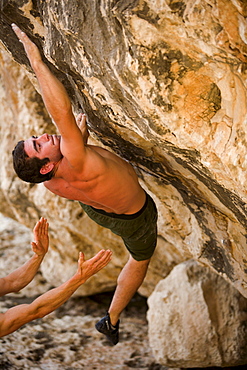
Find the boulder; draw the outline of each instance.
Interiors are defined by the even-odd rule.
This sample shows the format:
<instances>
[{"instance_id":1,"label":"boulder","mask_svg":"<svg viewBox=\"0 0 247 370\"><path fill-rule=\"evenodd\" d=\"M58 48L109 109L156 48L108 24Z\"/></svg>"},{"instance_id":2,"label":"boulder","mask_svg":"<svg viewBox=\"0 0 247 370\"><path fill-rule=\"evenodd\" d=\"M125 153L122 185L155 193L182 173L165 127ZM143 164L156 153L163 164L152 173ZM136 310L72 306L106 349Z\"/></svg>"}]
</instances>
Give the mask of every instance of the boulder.
<instances>
[{"instance_id":1,"label":"boulder","mask_svg":"<svg viewBox=\"0 0 247 370\"><path fill-rule=\"evenodd\" d=\"M209 268L201 265L193 259L176 266L166 278L160 281L148 300L149 342L156 360L160 364L171 367L192 368L202 368L215 366L224 367L242 365L247 363L247 351L246 347L247 335L246 323L247 319L247 300L232 286Z\"/></svg>"}]
</instances>

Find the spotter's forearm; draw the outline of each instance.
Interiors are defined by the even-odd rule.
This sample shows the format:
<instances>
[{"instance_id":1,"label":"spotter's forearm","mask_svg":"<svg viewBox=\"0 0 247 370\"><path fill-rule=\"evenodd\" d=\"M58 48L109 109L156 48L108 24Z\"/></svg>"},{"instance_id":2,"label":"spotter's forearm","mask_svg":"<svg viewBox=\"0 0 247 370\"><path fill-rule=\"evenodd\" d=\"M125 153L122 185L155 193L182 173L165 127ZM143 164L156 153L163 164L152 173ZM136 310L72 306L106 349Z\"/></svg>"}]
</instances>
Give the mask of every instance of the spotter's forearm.
<instances>
[{"instance_id":1,"label":"spotter's forearm","mask_svg":"<svg viewBox=\"0 0 247 370\"><path fill-rule=\"evenodd\" d=\"M39 268L42 261L43 261L44 255L40 256L34 254L26 263L5 277L1 279L0 290L0 296L13 292L17 292L24 288L27 285L32 281Z\"/></svg>"}]
</instances>

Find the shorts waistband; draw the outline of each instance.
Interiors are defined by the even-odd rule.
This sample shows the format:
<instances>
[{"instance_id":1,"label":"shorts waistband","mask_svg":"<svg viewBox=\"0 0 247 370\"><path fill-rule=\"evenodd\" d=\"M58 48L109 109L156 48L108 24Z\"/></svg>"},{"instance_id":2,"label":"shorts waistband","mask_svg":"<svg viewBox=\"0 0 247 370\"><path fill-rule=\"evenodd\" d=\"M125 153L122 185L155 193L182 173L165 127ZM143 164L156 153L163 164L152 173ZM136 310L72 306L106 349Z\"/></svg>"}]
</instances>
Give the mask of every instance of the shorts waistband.
<instances>
[{"instance_id":1,"label":"shorts waistband","mask_svg":"<svg viewBox=\"0 0 247 370\"><path fill-rule=\"evenodd\" d=\"M142 208L137 212L133 214L121 214L109 213L103 210L95 208L91 206L89 207L91 208L96 212L98 213L112 218L129 220L134 219L141 215L145 210L147 208L148 202L150 199L152 202L152 198L146 192L146 199L144 204Z\"/></svg>"}]
</instances>

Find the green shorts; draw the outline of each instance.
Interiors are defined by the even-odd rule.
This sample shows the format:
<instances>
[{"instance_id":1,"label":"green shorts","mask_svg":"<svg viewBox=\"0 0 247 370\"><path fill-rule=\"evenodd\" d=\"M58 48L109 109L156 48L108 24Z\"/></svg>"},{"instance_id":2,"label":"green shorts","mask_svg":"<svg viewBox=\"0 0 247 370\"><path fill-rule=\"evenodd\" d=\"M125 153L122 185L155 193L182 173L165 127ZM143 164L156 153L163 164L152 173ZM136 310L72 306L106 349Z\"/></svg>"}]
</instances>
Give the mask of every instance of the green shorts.
<instances>
[{"instance_id":1,"label":"green shorts","mask_svg":"<svg viewBox=\"0 0 247 370\"><path fill-rule=\"evenodd\" d=\"M109 229L114 233L122 238L129 252L135 260L140 261L149 259L153 255L157 242L157 218L158 218L156 205L151 197L147 194L145 203L141 210L134 214L130 215L121 215L113 213L108 213L102 210L84 204L79 202L81 206L88 216L98 224Z\"/></svg>"}]
</instances>

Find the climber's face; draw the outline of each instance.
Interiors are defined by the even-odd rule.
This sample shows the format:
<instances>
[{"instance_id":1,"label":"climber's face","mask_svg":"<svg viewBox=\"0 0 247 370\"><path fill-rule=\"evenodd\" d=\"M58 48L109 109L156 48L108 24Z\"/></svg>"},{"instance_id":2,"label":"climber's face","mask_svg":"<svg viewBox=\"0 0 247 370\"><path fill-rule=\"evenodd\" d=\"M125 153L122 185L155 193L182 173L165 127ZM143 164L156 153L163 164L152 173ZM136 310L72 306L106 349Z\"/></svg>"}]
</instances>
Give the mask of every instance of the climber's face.
<instances>
[{"instance_id":1,"label":"climber's face","mask_svg":"<svg viewBox=\"0 0 247 370\"><path fill-rule=\"evenodd\" d=\"M61 136L59 135L52 135L44 134L40 136L33 136L30 138L24 141L24 149L26 153L30 158L35 157L39 158L40 159L48 158L52 162L57 162L62 158L62 154L60 150L60 144Z\"/></svg>"}]
</instances>

